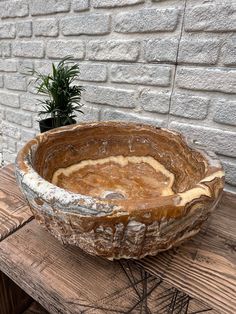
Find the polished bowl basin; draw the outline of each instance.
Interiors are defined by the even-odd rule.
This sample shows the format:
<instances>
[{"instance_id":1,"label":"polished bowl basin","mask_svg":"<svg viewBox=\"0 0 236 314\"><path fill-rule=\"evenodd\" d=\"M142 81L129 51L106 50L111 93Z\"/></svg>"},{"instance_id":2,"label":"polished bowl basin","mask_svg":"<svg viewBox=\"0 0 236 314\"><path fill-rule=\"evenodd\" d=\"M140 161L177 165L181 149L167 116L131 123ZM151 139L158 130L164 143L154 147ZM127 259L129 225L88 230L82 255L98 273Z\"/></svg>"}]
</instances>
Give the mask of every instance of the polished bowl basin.
<instances>
[{"instance_id":1,"label":"polished bowl basin","mask_svg":"<svg viewBox=\"0 0 236 314\"><path fill-rule=\"evenodd\" d=\"M97 255L110 259L131 258L142 258L147 255L155 255L159 252L169 249L196 234L219 200L224 184L224 170L214 154L198 150L191 145L178 133L169 130L141 124L114 122L98 122L62 127L39 135L27 143L18 154L16 162L16 172L17 180L26 198L35 217L49 232L63 243L76 245L90 254Z\"/></svg>"}]
</instances>

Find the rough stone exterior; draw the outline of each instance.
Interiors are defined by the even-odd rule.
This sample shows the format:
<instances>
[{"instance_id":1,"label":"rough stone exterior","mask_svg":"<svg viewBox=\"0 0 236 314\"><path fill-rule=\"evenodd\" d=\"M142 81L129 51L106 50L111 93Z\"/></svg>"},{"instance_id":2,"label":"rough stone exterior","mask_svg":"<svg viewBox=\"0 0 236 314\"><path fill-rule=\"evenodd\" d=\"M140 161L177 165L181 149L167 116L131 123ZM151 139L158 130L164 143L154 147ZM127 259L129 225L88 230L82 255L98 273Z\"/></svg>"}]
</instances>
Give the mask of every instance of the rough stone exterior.
<instances>
[{"instance_id":1,"label":"rough stone exterior","mask_svg":"<svg viewBox=\"0 0 236 314\"><path fill-rule=\"evenodd\" d=\"M0 0L0 119L1 131L0 150L6 163L14 161L16 153L23 144L38 132L37 100L40 96L36 94L32 79L27 68L34 68L44 73L48 72L52 61L57 61L66 55L72 55L81 65L81 79L80 84L85 86L86 90L83 95L84 110L85 114L78 116L78 121L101 120L109 119L144 122L156 125L169 127L179 130L199 144L215 151L221 159L226 171L226 180L229 188L236 191L236 23L235 15L236 3L231 0L103 0Z\"/></svg>"}]
</instances>

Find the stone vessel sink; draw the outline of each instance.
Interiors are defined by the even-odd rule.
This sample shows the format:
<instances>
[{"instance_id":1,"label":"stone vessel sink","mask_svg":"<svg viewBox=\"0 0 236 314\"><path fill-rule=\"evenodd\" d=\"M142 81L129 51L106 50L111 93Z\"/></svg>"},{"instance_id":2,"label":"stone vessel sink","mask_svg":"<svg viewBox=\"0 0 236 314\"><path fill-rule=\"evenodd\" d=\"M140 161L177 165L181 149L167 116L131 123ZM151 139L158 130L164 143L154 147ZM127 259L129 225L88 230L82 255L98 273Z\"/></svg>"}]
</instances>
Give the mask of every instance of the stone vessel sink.
<instances>
[{"instance_id":1,"label":"stone vessel sink","mask_svg":"<svg viewBox=\"0 0 236 314\"><path fill-rule=\"evenodd\" d=\"M16 162L16 172L17 180L37 220L53 235L63 243L76 245L89 253L110 259L129 258L141 258L147 255L154 255L171 247L196 234L219 200L224 184L224 174L221 165L214 154L198 150L189 145L181 135L169 130L138 124L115 122L100 122L63 127L41 134L27 143L18 154Z\"/></svg>"}]
</instances>

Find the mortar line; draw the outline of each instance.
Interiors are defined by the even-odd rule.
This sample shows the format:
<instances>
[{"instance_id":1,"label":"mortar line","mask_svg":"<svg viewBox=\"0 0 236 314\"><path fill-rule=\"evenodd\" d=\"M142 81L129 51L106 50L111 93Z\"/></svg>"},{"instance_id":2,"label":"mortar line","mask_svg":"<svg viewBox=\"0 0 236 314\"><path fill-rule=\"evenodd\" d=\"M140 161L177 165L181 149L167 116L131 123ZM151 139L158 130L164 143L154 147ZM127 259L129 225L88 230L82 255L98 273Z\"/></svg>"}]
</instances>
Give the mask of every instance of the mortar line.
<instances>
[{"instance_id":1,"label":"mortar line","mask_svg":"<svg viewBox=\"0 0 236 314\"><path fill-rule=\"evenodd\" d=\"M177 48L176 58L173 77L172 83L173 82L170 94L169 107L168 115L167 120L167 128L169 128L170 117L170 113L172 101L172 99L175 87L176 78L178 63L179 52L180 48L180 44L183 34L185 18L185 16L187 5L187 1L189 0L185 0L183 11L182 23L181 24L180 35Z\"/></svg>"}]
</instances>

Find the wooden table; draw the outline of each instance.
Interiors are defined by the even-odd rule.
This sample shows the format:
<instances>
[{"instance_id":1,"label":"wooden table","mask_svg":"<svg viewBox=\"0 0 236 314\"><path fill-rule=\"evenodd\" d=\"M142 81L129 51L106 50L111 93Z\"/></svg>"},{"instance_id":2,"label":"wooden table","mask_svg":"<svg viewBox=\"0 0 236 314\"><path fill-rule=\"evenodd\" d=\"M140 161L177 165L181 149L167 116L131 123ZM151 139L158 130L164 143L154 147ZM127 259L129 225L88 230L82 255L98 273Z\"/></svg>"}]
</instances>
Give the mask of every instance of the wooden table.
<instances>
[{"instance_id":1,"label":"wooden table","mask_svg":"<svg viewBox=\"0 0 236 314\"><path fill-rule=\"evenodd\" d=\"M0 170L0 269L4 278L0 284L0 293L6 288L6 275L30 296L45 308L44 313L74 313L102 314L117 313L152 313L156 314L173 313L219 313L236 314L236 197L229 193L225 193L217 209L212 215L198 235L178 248L166 252L153 257L149 257L137 262L131 261L110 262L100 258L87 255L77 247L63 246L40 226L35 221L24 199L15 182L13 166L8 166ZM17 308L16 292L14 295L15 301L11 303L11 310L7 309L7 303L6 298L12 298L12 293L0 296L0 314L6 314L23 313L22 307L14 312L13 307ZM39 309L27 313L39 313ZM18 299L23 300L22 295Z\"/></svg>"}]
</instances>

